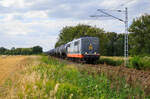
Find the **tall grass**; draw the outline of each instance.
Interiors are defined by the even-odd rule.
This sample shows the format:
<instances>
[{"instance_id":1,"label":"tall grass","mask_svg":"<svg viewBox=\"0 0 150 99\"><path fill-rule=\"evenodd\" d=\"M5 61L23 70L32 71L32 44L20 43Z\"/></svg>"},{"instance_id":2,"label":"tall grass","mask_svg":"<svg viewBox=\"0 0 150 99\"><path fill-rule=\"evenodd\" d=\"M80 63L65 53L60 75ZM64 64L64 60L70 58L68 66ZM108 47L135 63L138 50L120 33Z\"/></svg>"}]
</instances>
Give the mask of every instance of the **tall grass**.
<instances>
[{"instance_id":1,"label":"tall grass","mask_svg":"<svg viewBox=\"0 0 150 99\"><path fill-rule=\"evenodd\" d=\"M116 59L108 58L104 57L106 58L100 58L100 61L99 59L98 63L103 64L105 64L115 66L119 66L123 64L123 60L119 59L121 60L117 59L116 61Z\"/></svg>"},{"instance_id":2,"label":"tall grass","mask_svg":"<svg viewBox=\"0 0 150 99\"><path fill-rule=\"evenodd\" d=\"M135 56L133 57L129 57L129 62L128 67L130 68L134 68L140 70L150 70L150 57L148 56ZM118 66L122 65L124 61L122 57L110 57L102 56L98 62L98 63L103 64L105 64L113 66Z\"/></svg>"},{"instance_id":3,"label":"tall grass","mask_svg":"<svg viewBox=\"0 0 150 99\"><path fill-rule=\"evenodd\" d=\"M138 87L134 88L127 84L124 78L118 78L118 76L116 80L111 80L104 74L97 74L94 70L92 75L88 73L89 70L82 71L75 66L70 64L65 64L67 63L51 58L43 57L41 61L42 61L42 64L33 67L26 70L24 76L21 78L13 89L17 90L14 96L15 96L22 99L23 98L32 99L30 98L40 99L38 98L45 99L49 98L54 99L115 99L140 98L144 98L144 92Z\"/></svg>"},{"instance_id":4,"label":"tall grass","mask_svg":"<svg viewBox=\"0 0 150 99\"><path fill-rule=\"evenodd\" d=\"M72 65L68 65L64 63L61 62L61 64L58 60L51 58L48 61L48 58L43 56L42 61L46 64L42 64L33 68L33 72L37 73L38 76L39 74L39 80L36 81L34 85L33 83L28 83L28 86L27 86L24 93L23 93L20 93L20 97L24 95L25 92L25 94L29 97L39 97L41 98L48 97L60 99L83 99L92 98L97 99L101 98L104 99L117 98L124 99L128 98L141 97L144 95L142 91L139 88L135 89L131 88L128 84L127 85L124 79L119 79L119 81L112 81L107 78L104 74L99 74L89 75L86 71L83 73L80 72L78 68ZM35 94L37 90L41 94Z\"/></svg>"},{"instance_id":5,"label":"tall grass","mask_svg":"<svg viewBox=\"0 0 150 99\"><path fill-rule=\"evenodd\" d=\"M150 57L144 56L146 57L135 56L131 58L130 58L129 62L129 66L127 67L131 68L135 68L139 70L143 69L144 70L148 70L146 69L150 70Z\"/></svg>"}]
</instances>

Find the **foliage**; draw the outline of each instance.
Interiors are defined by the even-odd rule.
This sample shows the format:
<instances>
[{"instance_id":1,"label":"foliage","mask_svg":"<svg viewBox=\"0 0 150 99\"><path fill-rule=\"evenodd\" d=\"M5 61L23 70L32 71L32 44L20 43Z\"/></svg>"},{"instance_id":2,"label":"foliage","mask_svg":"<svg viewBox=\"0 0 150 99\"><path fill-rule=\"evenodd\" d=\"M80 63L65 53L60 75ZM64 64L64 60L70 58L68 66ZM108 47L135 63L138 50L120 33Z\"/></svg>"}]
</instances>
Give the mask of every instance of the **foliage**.
<instances>
[{"instance_id":1,"label":"foliage","mask_svg":"<svg viewBox=\"0 0 150 99\"><path fill-rule=\"evenodd\" d=\"M61 87L59 87L57 92L56 95L57 99L63 99L61 98L66 99L70 98L73 99L78 99L80 95L80 89L77 87L72 85L72 84L67 83L63 83L59 85Z\"/></svg>"},{"instance_id":2,"label":"foliage","mask_svg":"<svg viewBox=\"0 0 150 99\"><path fill-rule=\"evenodd\" d=\"M97 63L104 64L115 66L120 66L123 62L123 60L115 60L108 58L100 58L99 62Z\"/></svg>"},{"instance_id":3,"label":"foliage","mask_svg":"<svg viewBox=\"0 0 150 99\"><path fill-rule=\"evenodd\" d=\"M137 56L132 58L131 57L129 67L136 68L137 69L141 69L142 64L140 60L140 57Z\"/></svg>"},{"instance_id":4,"label":"foliage","mask_svg":"<svg viewBox=\"0 0 150 99\"><path fill-rule=\"evenodd\" d=\"M85 71L81 73L80 69L72 65L68 65L64 62L60 64L60 61L53 58L42 57L42 61L43 63L38 66L36 66L32 67L32 71L30 68L30 73L28 73L27 80L23 81L25 85L23 85L25 89L20 90L18 94L20 98L26 97L29 98L40 98L45 99L49 98L64 99L86 99L90 98L99 99L108 99L113 98L122 99L138 97L143 97L143 91L141 91L138 87L134 89L125 82L125 79L121 78L117 78L116 80L112 80L108 79L106 75L102 74L97 74L96 71L93 75L89 74L88 73L86 69ZM22 85L22 84L23 83L19 84Z\"/></svg>"},{"instance_id":5,"label":"foliage","mask_svg":"<svg viewBox=\"0 0 150 99\"><path fill-rule=\"evenodd\" d=\"M11 86L6 89L10 89L4 95L7 96L6 98L12 97L16 99L16 98L25 99L23 98L32 99L112 99L110 98L117 99L138 98L140 99L145 97L146 98L144 93L139 86L136 85L135 84L133 88L131 85L127 84L125 79L123 77L121 78L117 75L115 78L111 76L107 76L101 72L102 73L97 73L95 70L90 67L78 66L73 66L75 65L65 63L65 61L61 61L55 58L49 57L50 58L43 56L45 57L41 58L40 64L33 66L28 66L24 68L19 77L21 78L15 80L11 79L6 82L5 86ZM0 97L3 96L0 92ZM15 74L14 77L16 78Z\"/></svg>"},{"instance_id":6,"label":"foliage","mask_svg":"<svg viewBox=\"0 0 150 99\"><path fill-rule=\"evenodd\" d=\"M33 54L38 54L42 53L42 47L38 46L34 46L32 49Z\"/></svg>"},{"instance_id":7,"label":"foliage","mask_svg":"<svg viewBox=\"0 0 150 99\"><path fill-rule=\"evenodd\" d=\"M73 40L74 39L84 36L88 35L89 36L98 36L99 33L104 33L104 30L103 29L99 29L95 27L92 27L88 25L82 25L80 24L76 26L67 26L62 29L59 35L59 39L55 46L57 46L55 47L59 46L63 44L67 44L66 43Z\"/></svg>"},{"instance_id":8,"label":"foliage","mask_svg":"<svg viewBox=\"0 0 150 99\"><path fill-rule=\"evenodd\" d=\"M133 22L130 27L129 30L131 32L129 36L129 40L130 54L133 55L149 54L150 54L150 31L149 33L150 29L150 15L146 14L144 15L143 15L140 17L133 20Z\"/></svg>"},{"instance_id":9,"label":"foliage","mask_svg":"<svg viewBox=\"0 0 150 99\"><path fill-rule=\"evenodd\" d=\"M25 55L38 54L42 53L42 47L38 46L35 46L31 48L16 48L16 50L13 46L11 49L12 50L7 49L3 47L0 47L0 54L7 55Z\"/></svg>"},{"instance_id":10,"label":"foliage","mask_svg":"<svg viewBox=\"0 0 150 99\"><path fill-rule=\"evenodd\" d=\"M149 69L150 69L150 57L144 56L146 57L135 56L133 57L129 60L129 67L131 68L135 68L139 70L144 69L144 70Z\"/></svg>"}]
</instances>

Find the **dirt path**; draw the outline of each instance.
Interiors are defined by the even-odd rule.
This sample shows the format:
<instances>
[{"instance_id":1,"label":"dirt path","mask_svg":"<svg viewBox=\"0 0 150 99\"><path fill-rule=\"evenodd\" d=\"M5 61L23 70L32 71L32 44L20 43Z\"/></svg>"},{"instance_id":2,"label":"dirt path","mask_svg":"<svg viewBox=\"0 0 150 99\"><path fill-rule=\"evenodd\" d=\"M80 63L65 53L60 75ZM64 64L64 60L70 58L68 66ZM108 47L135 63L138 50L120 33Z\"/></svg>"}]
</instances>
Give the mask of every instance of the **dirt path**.
<instances>
[{"instance_id":1,"label":"dirt path","mask_svg":"<svg viewBox=\"0 0 150 99\"><path fill-rule=\"evenodd\" d=\"M6 79L12 75L17 71L22 68L20 67L23 66L27 64L27 65L31 64L31 62L38 56L0 56L0 85L2 85Z\"/></svg>"}]
</instances>

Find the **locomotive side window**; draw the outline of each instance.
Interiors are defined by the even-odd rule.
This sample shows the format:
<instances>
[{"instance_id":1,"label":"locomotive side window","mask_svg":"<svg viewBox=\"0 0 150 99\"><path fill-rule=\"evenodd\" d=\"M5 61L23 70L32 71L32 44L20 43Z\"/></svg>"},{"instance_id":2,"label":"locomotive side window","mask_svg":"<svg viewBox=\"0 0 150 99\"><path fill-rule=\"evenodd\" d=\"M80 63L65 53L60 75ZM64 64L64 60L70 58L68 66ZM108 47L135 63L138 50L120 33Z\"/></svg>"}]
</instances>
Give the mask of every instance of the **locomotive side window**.
<instances>
[{"instance_id":1,"label":"locomotive side window","mask_svg":"<svg viewBox=\"0 0 150 99\"><path fill-rule=\"evenodd\" d=\"M67 47L67 51L70 53L71 52L70 48L70 44L68 44Z\"/></svg>"},{"instance_id":2,"label":"locomotive side window","mask_svg":"<svg viewBox=\"0 0 150 99\"><path fill-rule=\"evenodd\" d=\"M67 47L70 47L70 45L69 43Z\"/></svg>"},{"instance_id":3,"label":"locomotive side window","mask_svg":"<svg viewBox=\"0 0 150 99\"><path fill-rule=\"evenodd\" d=\"M74 44L74 46L77 46L79 43L77 40Z\"/></svg>"},{"instance_id":4,"label":"locomotive side window","mask_svg":"<svg viewBox=\"0 0 150 99\"><path fill-rule=\"evenodd\" d=\"M74 44L74 49L73 49L75 53L79 53L79 41L75 41Z\"/></svg>"}]
</instances>

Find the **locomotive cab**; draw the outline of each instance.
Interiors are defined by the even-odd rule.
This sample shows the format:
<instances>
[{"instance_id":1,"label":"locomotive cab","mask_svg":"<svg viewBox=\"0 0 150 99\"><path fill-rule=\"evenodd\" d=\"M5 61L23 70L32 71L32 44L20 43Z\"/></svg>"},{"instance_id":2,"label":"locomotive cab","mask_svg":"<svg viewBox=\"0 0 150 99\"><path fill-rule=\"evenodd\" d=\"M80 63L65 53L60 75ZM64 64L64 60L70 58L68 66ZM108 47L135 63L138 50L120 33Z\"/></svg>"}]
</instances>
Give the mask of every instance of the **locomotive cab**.
<instances>
[{"instance_id":1,"label":"locomotive cab","mask_svg":"<svg viewBox=\"0 0 150 99\"><path fill-rule=\"evenodd\" d=\"M98 60L100 55L99 52L99 39L96 37L83 37L85 38L81 38L81 52L83 56L84 54L84 59L87 61L94 61Z\"/></svg>"},{"instance_id":2,"label":"locomotive cab","mask_svg":"<svg viewBox=\"0 0 150 99\"><path fill-rule=\"evenodd\" d=\"M67 57L74 58L78 58L82 59L86 61L94 61L98 60L100 55L99 52L99 39L95 37L81 37L83 38L76 39L71 42L70 41L67 45Z\"/></svg>"}]
</instances>

